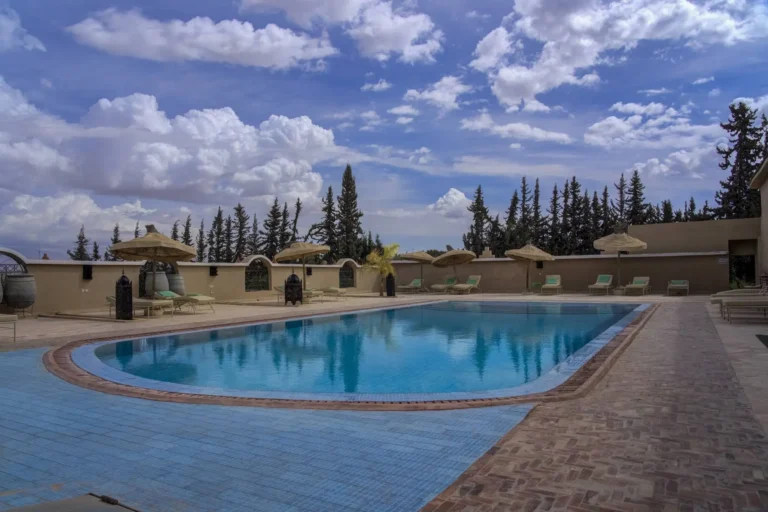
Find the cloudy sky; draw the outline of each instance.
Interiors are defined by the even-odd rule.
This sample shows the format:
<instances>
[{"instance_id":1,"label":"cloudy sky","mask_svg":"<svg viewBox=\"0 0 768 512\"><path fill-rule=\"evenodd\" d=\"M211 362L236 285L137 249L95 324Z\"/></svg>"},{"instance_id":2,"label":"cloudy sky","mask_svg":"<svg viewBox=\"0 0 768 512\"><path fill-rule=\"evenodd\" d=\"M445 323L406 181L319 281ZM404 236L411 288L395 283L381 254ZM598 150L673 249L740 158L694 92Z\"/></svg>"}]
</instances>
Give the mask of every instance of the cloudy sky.
<instances>
[{"instance_id":1,"label":"cloudy sky","mask_svg":"<svg viewBox=\"0 0 768 512\"><path fill-rule=\"evenodd\" d=\"M115 221L131 231L136 221L154 223L167 232L174 220L192 213L195 226L204 215L207 225L217 206L230 207L240 201L261 219L273 196L292 203L299 196L307 205L303 228L316 218L327 185L337 190L345 163L353 165L366 227L408 250L457 245L466 226L466 206L474 188L482 183L492 212L503 212L522 175L541 180L545 202L553 185L575 174L590 191L616 181L622 171L642 170L650 200L712 199L724 172L718 169L714 147L724 136L717 123L727 118L727 104L739 97L760 108L768 106L768 7L763 0L450 0L235 0L217 3L204 0L13 0L0 2L0 242L35 258L40 250L61 257L83 223L89 236L105 245Z\"/></svg>"}]
</instances>

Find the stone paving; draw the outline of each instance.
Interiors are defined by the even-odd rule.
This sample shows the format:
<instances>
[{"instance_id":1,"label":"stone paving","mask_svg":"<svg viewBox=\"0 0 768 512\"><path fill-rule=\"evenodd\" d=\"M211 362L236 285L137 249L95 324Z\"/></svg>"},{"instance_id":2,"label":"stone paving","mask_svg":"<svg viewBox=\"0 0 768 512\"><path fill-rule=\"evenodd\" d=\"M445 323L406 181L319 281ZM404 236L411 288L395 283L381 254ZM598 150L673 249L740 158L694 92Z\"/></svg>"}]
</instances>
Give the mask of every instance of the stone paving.
<instances>
[{"instance_id":1,"label":"stone paving","mask_svg":"<svg viewBox=\"0 0 768 512\"><path fill-rule=\"evenodd\" d=\"M165 403L103 394L68 384L45 371L41 359L44 350L24 350L0 354L0 510L89 493L106 494L142 511L261 511L417 510L450 484L505 433L523 419L533 406L523 405L448 411L402 412L368 412L274 409Z\"/></svg>"},{"instance_id":2,"label":"stone paving","mask_svg":"<svg viewBox=\"0 0 768 512\"><path fill-rule=\"evenodd\" d=\"M526 419L468 470L459 480L428 506L425 510L453 511L460 510L574 510L579 511L768 510L768 441L751 408L704 304L671 303L662 305L606 377L584 399L540 405Z\"/></svg>"}]
</instances>

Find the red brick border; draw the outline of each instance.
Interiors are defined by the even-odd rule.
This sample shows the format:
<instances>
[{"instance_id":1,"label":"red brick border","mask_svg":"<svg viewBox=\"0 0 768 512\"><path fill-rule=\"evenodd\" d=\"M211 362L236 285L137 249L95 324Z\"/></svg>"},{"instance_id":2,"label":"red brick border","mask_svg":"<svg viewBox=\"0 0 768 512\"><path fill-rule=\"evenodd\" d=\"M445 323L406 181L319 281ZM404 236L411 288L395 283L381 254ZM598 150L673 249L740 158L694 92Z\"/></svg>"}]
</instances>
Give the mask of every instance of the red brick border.
<instances>
[{"instance_id":1,"label":"red brick border","mask_svg":"<svg viewBox=\"0 0 768 512\"><path fill-rule=\"evenodd\" d=\"M68 382L88 389L111 394L153 400L179 403L309 409L352 410L390 410L394 411L443 410L508 405L535 402L552 402L578 398L589 392L611 367L659 306L654 304L635 319L569 378L565 383L550 391L517 397L436 401L428 402L380 402L376 401L350 402L315 400L274 399L219 396L163 391L125 385L109 381L85 371L73 362L71 356L73 350L84 345L111 339L105 338L76 341L50 350L44 354L43 361L48 371ZM242 325L254 322L239 322L220 326ZM292 317L267 320L271 321L284 321ZM153 334L141 334L148 337ZM364 310L360 309L348 313Z\"/></svg>"}]
</instances>

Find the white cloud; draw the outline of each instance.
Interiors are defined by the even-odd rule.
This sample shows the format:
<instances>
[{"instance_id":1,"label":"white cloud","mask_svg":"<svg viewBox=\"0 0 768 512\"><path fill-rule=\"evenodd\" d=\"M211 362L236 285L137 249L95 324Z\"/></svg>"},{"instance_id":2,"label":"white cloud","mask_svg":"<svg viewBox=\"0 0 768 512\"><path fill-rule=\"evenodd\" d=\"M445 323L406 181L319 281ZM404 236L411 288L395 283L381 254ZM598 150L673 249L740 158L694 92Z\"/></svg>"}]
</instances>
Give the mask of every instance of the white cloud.
<instances>
[{"instance_id":1,"label":"white cloud","mask_svg":"<svg viewBox=\"0 0 768 512\"><path fill-rule=\"evenodd\" d=\"M610 111L616 111L622 113L650 116L654 116L663 113L667 107L662 104L653 102L645 105L634 103L627 103L617 102L610 107Z\"/></svg>"},{"instance_id":2,"label":"white cloud","mask_svg":"<svg viewBox=\"0 0 768 512\"><path fill-rule=\"evenodd\" d=\"M333 132L315 124L306 116L291 118L273 115L257 126L246 125L231 108L192 110L170 119L166 116L153 96L138 94L97 102L78 123L71 124L35 109L21 93L0 80L0 165L6 178L5 185L18 193L33 193L42 186L86 190L93 194L149 197L174 201L208 202L248 199L264 203L276 194L288 200L300 197L304 201L315 202L322 187L322 178L310 167L317 163L342 159L355 161L355 153L335 144Z\"/></svg>"},{"instance_id":3,"label":"white cloud","mask_svg":"<svg viewBox=\"0 0 768 512\"><path fill-rule=\"evenodd\" d=\"M478 44L473 54L476 58L470 62L470 66L478 71L485 72L495 69L504 64L506 57L522 47L519 45L515 45L514 36L503 27L498 27L485 36Z\"/></svg>"},{"instance_id":4,"label":"white cloud","mask_svg":"<svg viewBox=\"0 0 768 512\"><path fill-rule=\"evenodd\" d=\"M551 108L535 99L525 100L523 110L530 112L550 112Z\"/></svg>"},{"instance_id":5,"label":"white cloud","mask_svg":"<svg viewBox=\"0 0 768 512\"><path fill-rule=\"evenodd\" d=\"M646 89L640 90L637 92L648 96L655 96L668 94L672 92L670 89L665 88L661 87L663 88L653 89Z\"/></svg>"},{"instance_id":6,"label":"white cloud","mask_svg":"<svg viewBox=\"0 0 768 512\"><path fill-rule=\"evenodd\" d=\"M447 193L442 196L434 203L428 206L428 209L450 219L461 219L469 216L468 206L471 204L471 200L462 192L452 187Z\"/></svg>"},{"instance_id":7,"label":"white cloud","mask_svg":"<svg viewBox=\"0 0 768 512\"><path fill-rule=\"evenodd\" d=\"M525 162L519 162L509 158L499 158L471 155L464 155L455 159L452 168L453 172L470 175L507 177L524 175L533 176L571 177L573 173L569 167L559 164L532 164Z\"/></svg>"},{"instance_id":8,"label":"white cloud","mask_svg":"<svg viewBox=\"0 0 768 512\"><path fill-rule=\"evenodd\" d=\"M720 96L721 92L722 91L718 88L713 88L715 89L710 90L708 94L709 97L716 97Z\"/></svg>"},{"instance_id":9,"label":"white cloud","mask_svg":"<svg viewBox=\"0 0 768 512\"><path fill-rule=\"evenodd\" d=\"M445 76L435 83L421 91L413 89L408 90L404 96L405 101L415 101L413 100L426 101L444 112L454 110L459 108L458 97L473 90L471 86L463 84L460 77L454 76Z\"/></svg>"},{"instance_id":10,"label":"white cloud","mask_svg":"<svg viewBox=\"0 0 768 512\"><path fill-rule=\"evenodd\" d=\"M413 118L407 117L399 117L396 119L396 123L402 125L410 124L413 120Z\"/></svg>"},{"instance_id":11,"label":"white cloud","mask_svg":"<svg viewBox=\"0 0 768 512\"><path fill-rule=\"evenodd\" d=\"M241 0L241 8L255 10L284 10L289 19L305 28L311 28L314 22L336 24L353 21L364 7L372 5L376 0Z\"/></svg>"},{"instance_id":12,"label":"white cloud","mask_svg":"<svg viewBox=\"0 0 768 512\"><path fill-rule=\"evenodd\" d=\"M498 72L489 73L493 91L502 105L518 109L522 101L534 99L537 95L564 85L593 85L599 81L599 76L591 70L608 52L626 51L635 48L642 40L681 41L693 48L716 44L729 45L764 37L768 26L768 11L759 3L736 1L694 2L690 0L624 0L620 2L599 2L595 0L579 0L567 2L553 2L545 0L526 0L514 2L514 12L505 18L505 24L512 24L516 33L543 45L532 65L518 62L501 68Z\"/></svg>"},{"instance_id":13,"label":"white cloud","mask_svg":"<svg viewBox=\"0 0 768 512\"><path fill-rule=\"evenodd\" d=\"M563 133L544 130L524 123L510 123L502 125L496 124L488 113L482 113L473 118L465 119L461 120L461 128L465 130L484 132L493 134L505 139L509 138L513 139L528 140L543 142L554 142L562 144L568 144L573 141L567 134Z\"/></svg>"},{"instance_id":14,"label":"white cloud","mask_svg":"<svg viewBox=\"0 0 768 512\"><path fill-rule=\"evenodd\" d=\"M362 91L382 92L391 88L392 84L381 78L378 82L374 83L368 83L364 84L361 88Z\"/></svg>"},{"instance_id":15,"label":"white cloud","mask_svg":"<svg viewBox=\"0 0 768 512\"><path fill-rule=\"evenodd\" d=\"M511 143L509 146L510 149L516 150L520 150L523 148L522 144L518 143Z\"/></svg>"},{"instance_id":16,"label":"white cloud","mask_svg":"<svg viewBox=\"0 0 768 512\"><path fill-rule=\"evenodd\" d=\"M701 167L702 158L714 155L714 148L709 145L701 147L681 150L670 153L665 159L652 158L644 162L635 163L633 167L627 171L637 170L642 173L652 176L675 176L682 175L697 179L701 179L703 175L696 170Z\"/></svg>"},{"instance_id":17,"label":"white cloud","mask_svg":"<svg viewBox=\"0 0 768 512\"><path fill-rule=\"evenodd\" d=\"M478 11L474 10L467 12L466 17L469 19L479 19L486 20L492 17L488 14L479 13Z\"/></svg>"},{"instance_id":18,"label":"white cloud","mask_svg":"<svg viewBox=\"0 0 768 512\"><path fill-rule=\"evenodd\" d=\"M369 110L360 114L360 118L363 120L364 124L360 129L360 131L373 131L380 125L384 124L384 120L381 118L377 112L373 110Z\"/></svg>"},{"instance_id":19,"label":"white cloud","mask_svg":"<svg viewBox=\"0 0 768 512\"><path fill-rule=\"evenodd\" d=\"M412 13L402 9L394 10L391 2L380 2L364 8L360 16L346 32L355 40L362 55L382 61L388 61L392 55L399 55L399 60L407 63L434 62L434 56L442 50L443 33L437 29L429 16L422 13Z\"/></svg>"},{"instance_id":20,"label":"white cloud","mask_svg":"<svg viewBox=\"0 0 768 512\"><path fill-rule=\"evenodd\" d=\"M667 108L663 115L652 117L644 117L638 113L625 118L610 116L595 123L588 128L584 136L584 140L587 144L605 147L638 148L681 148L688 149L702 146L704 142L712 142L723 134L718 124L706 125L700 125L692 124L686 116L672 108ZM625 113L631 113L632 109L625 109Z\"/></svg>"},{"instance_id":21,"label":"white cloud","mask_svg":"<svg viewBox=\"0 0 768 512\"><path fill-rule=\"evenodd\" d=\"M705 77L699 78L693 81L691 85L700 85L708 83L714 81L714 77L712 76L708 76L710 77Z\"/></svg>"},{"instance_id":22,"label":"white cloud","mask_svg":"<svg viewBox=\"0 0 768 512\"><path fill-rule=\"evenodd\" d=\"M410 105L400 105L402 106L395 107L388 110L387 112L394 115L415 117L421 114L419 110Z\"/></svg>"},{"instance_id":23,"label":"white cloud","mask_svg":"<svg viewBox=\"0 0 768 512\"><path fill-rule=\"evenodd\" d=\"M739 97L734 99L730 104L737 104L741 102L745 103L748 106L753 109L756 109L764 112L768 111L768 95L765 95L757 98L747 97Z\"/></svg>"},{"instance_id":24,"label":"white cloud","mask_svg":"<svg viewBox=\"0 0 768 512\"><path fill-rule=\"evenodd\" d=\"M26 50L46 51L45 47L41 41L31 35L22 27L20 18L16 12L9 8L0 8L0 52L8 51L18 48Z\"/></svg>"},{"instance_id":25,"label":"white cloud","mask_svg":"<svg viewBox=\"0 0 768 512\"><path fill-rule=\"evenodd\" d=\"M216 23L208 17L197 17L188 21L176 20L165 22L147 18L137 11L122 12L115 9L108 9L67 28L78 42L113 54L163 62L174 61L203 61L279 69L286 69L334 55L337 51L326 37L314 38L269 23L265 28L256 29L249 23L236 20L227 20Z\"/></svg>"}]
</instances>

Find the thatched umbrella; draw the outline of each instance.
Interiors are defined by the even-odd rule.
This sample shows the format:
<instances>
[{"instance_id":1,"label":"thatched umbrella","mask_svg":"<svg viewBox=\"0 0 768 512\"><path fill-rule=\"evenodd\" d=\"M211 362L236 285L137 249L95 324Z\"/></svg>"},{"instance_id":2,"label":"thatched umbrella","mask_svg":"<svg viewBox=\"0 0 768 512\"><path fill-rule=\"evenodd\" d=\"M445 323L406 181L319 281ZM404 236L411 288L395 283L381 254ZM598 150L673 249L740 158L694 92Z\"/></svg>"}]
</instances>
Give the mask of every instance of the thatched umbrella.
<instances>
[{"instance_id":1,"label":"thatched umbrella","mask_svg":"<svg viewBox=\"0 0 768 512\"><path fill-rule=\"evenodd\" d=\"M400 256L401 260L414 261L420 263L422 285L423 287L423 264L430 264L436 259L428 253L421 251L418 252L408 253Z\"/></svg>"},{"instance_id":2,"label":"thatched umbrella","mask_svg":"<svg viewBox=\"0 0 768 512\"><path fill-rule=\"evenodd\" d=\"M302 260L303 286L305 291L307 289L306 282L306 258L326 253L330 251L330 247L326 245L321 245L305 242L294 242L291 246L277 254L273 259L277 262L285 261Z\"/></svg>"},{"instance_id":3,"label":"thatched umbrella","mask_svg":"<svg viewBox=\"0 0 768 512\"><path fill-rule=\"evenodd\" d=\"M432 261L432 265L442 268L453 266L455 275L458 278L456 267L457 265L470 262L476 258L476 256L474 252L466 250L451 250L439 256Z\"/></svg>"},{"instance_id":4,"label":"thatched umbrella","mask_svg":"<svg viewBox=\"0 0 768 512\"><path fill-rule=\"evenodd\" d=\"M630 236L626 232L626 226L618 224L615 228L615 233L599 239L594 242L594 247L599 250L606 253L617 253L618 257L618 281L620 287L621 285L621 275L620 258L622 253L637 252L647 249L647 243Z\"/></svg>"},{"instance_id":5,"label":"thatched umbrella","mask_svg":"<svg viewBox=\"0 0 768 512\"><path fill-rule=\"evenodd\" d=\"M149 260L153 261L153 274L152 289L155 290L156 280L156 262L169 263L192 260L196 255L195 248L174 240L158 232L152 224L146 226L147 235L127 241L115 244L109 248L110 252L117 257L125 260L134 261Z\"/></svg>"},{"instance_id":6,"label":"thatched umbrella","mask_svg":"<svg viewBox=\"0 0 768 512\"><path fill-rule=\"evenodd\" d=\"M523 247L518 249L509 250L504 253L507 257L529 260L528 261L526 276L526 291L530 290L529 278L530 264L533 261L553 261L555 257L531 244L528 244Z\"/></svg>"}]
</instances>

